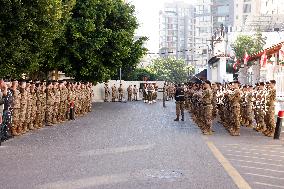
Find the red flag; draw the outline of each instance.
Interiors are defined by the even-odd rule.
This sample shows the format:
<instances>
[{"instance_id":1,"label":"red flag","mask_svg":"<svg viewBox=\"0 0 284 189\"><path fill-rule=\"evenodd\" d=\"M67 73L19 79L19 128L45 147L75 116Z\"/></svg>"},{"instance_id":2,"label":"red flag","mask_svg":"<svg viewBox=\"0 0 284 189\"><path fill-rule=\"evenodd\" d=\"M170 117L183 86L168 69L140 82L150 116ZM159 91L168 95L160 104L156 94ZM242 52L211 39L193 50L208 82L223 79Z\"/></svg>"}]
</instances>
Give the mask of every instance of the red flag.
<instances>
[{"instance_id":1,"label":"red flag","mask_svg":"<svg viewBox=\"0 0 284 189\"><path fill-rule=\"evenodd\" d=\"M260 60L261 67L265 68L266 67L267 59L266 51L265 50L261 57L261 62Z\"/></svg>"},{"instance_id":2,"label":"red flag","mask_svg":"<svg viewBox=\"0 0 284 189\"><path fill-rule=\"evenodd\" d=\"M241 62L239 60L235 59L235 63L233 65L233 69L236 70L237 70L237 65Z\"/></svg>"},{"instance_id":3,"label":"red flag","mask_svg":"<svg viewBox=\"0 0 284 189\"><path fill-rule=\"evenodd\" d=\"M247 65L247 63L250 57L247 52L245 52L244 59L244 65Z\"/></svg>"},{"instance_id":4,"label":"red flag","mask_svg":"<svg viewBox=\"0 0 284 189\"><path fill-rule=\"evenodd\" d=\"M279 51L279 61L284 61L284 44L283 42L281 49Z\"/></svg>"}]
</instances>

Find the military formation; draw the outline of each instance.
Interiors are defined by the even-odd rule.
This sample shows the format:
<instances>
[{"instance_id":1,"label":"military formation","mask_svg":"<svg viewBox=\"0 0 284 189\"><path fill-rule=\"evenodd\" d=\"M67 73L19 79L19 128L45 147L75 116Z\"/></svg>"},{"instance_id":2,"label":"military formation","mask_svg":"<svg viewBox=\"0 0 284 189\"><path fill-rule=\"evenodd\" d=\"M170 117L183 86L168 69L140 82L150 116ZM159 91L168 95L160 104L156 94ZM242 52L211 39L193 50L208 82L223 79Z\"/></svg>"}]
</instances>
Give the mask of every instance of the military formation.
<instances>
[{"instance_id":1,"label":"military formation","mask_svg":"<svg viewBox=\"0 0 284 189\"><path fill-rule=\"evenodd\" d=\"M122 102L124 98L125 99L126 99L124 93L126 92L125 91L122 84L120 84L118 88L117 88L115 84L110 88L107 83L105 83L104 90L104 101L106 102L110 102L110 98L111 98L111 102ZM143 86L142 90L143 100L146 103L152 104L157 102L158 86L156 83L144 83ZM127 94L127 100L130 101L138 101L138 97L139 89L136 85L129 85L126 90Z\"/></svg>"},{"instance_id":2,"label":"military formation","mask_svg":"<svg viewBox=\"0 0 284 189\"><path fill-rule=\"evenodd\" d=\"M217 83L212 83L209 81L205 81L202 83L189 83L182 86L177 86L175 94L176 104L176 113L177 117L174 121L179 121L180 114L182 117L181 121L184 121L184 109L187 109L191 114L194 121L205 135L213 135L212 124L214 120L218 120L232 136L240 136L240 127L248 127L254 129L255 131L263 133L264 136L273 137L275 130L275 113L276 91L275 87L276 83L274 79L266 83L262 82L258 83L254 86L250 85L242 85L237 81L225 84Z\"/></svg>"},{"instance_id":3,"label":"military formation","mask_svg":"<svg viewBox=\"0 0 284 189\"><path fill-rule=\"evenodd\" d=\"M125 91L122 84L120 84L118 88L117 88L115 84L110 88L108 84L109 83L105 83L104 90L104 102L122 102L125 98L124 91ZM127 100L130 101L137 101L138 99L138 89L136 85L135 84L132 88L132 85L129 85L126 91L127 91Z\"/></svg>"},{"instance_id":4,"label":"military formation","mask_svg":"<svg viewBox=\"0 0 284 189\"><path fill-rule=\"evenodd\" d=\"M5 93L3 97L5 102L4 107L3 120L1 128L2 128L2 139L7 139L13 136L20 136L32 130L40 129L45 126L52 126L58 123L62 123L68 120L75 119L76 116L84 115L91 111L92 105L92 84L88 82L84 82L58 81L30 81L22 80L20 81L14 80L12 81L1 82L1 90Z\"/></svg>"}]
</instances>

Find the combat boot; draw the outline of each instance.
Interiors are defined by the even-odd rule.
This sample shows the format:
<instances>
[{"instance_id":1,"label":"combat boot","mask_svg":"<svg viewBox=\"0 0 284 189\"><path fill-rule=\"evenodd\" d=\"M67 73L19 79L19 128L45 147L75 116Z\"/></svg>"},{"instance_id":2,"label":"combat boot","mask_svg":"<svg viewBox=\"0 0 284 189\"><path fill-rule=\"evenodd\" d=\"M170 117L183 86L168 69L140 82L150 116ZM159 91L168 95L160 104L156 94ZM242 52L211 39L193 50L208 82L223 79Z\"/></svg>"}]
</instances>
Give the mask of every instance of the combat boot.
<instances>
[{"instance_id":1,"label":"combat boot","mask_svg":"<svg viewBox=\"0 0 284 189\"><path fill-rule=\"evenodd\" d=\"M182 115L182 117L181 121L184 121L184 115Z\"/></svg>"},{"instance_id":2,"label":"combat boot","mask_svg":"<svg viewBox=\"0 0 284 189\"><path fill-rule=\"evenodd\" d=\"M174 118L174 121L179 121L179 116L178 114L175 120Z\"/></svg>"}]
</instances>

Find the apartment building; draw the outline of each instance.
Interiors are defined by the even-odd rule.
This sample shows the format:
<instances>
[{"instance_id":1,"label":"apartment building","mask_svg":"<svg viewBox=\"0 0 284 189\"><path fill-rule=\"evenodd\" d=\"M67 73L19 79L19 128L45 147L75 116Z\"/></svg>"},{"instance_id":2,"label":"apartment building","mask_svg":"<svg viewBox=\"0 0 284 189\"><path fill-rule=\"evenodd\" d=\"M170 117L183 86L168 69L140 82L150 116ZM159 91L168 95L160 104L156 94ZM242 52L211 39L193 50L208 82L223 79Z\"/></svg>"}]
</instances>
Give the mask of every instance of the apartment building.
<instances>
[{"instance_id":1,"label":"apartment building","mask_svg":"<svg viewBox=\"0 0 284 189\"><path fill-rule=\"evenodd\" d=\"M159 42L160 56L164 57L166 56L170 56L178 58L182 58L186 60L190 57L192 53L191 49L193 48L194 19L194 10L193 5L182 2L174 2L165 4L164 10L160 11L159 24Z\"/></svg>"}]
</instances>

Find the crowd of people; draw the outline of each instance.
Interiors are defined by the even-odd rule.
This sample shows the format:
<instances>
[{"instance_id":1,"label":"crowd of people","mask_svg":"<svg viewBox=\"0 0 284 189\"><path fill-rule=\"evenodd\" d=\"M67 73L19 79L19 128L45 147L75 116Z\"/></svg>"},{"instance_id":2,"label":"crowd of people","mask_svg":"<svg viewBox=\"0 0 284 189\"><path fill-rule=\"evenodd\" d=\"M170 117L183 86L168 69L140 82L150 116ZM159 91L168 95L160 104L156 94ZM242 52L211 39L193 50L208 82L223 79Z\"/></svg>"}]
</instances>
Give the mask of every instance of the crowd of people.
<instances>
[{"instance_id":1,"label":"crowd of people","mask_svg":"<svg viewBox=\"0 0 284 189\"><path fill-rule=\"evenodd\" d=\"M260 82L254 85L242 85L237 81L225 84L217 83L211 83L210 81L206 81L201 84L191 83L177 86L175 96L177 102L176 109L177 118L174 120L179 122L179 116L182 115L182 120L184 120L184 110L186 109L191 113L192 118L206 136L212 134L212 123L214 119L219 118L219 122L225 127L232 136L239 136L241 126L249 127L259 132L262 132L265 136L272 137L275 131L275 113L276 91L275 87L276 83L274 79L266 83Z\"/></svg>"},{"instance_id":2,"label":"crowd of people","mask_svg":"<svg viewBox=\"0 0 284 189\"><path fill-rule=\"evenodd\" d=\"M88 82L76 82L64 80L60 81L29 81L23 80L19 81L15 80L0 80L0 86L1 90L0 97L1 129L1 141L6 140L14 136L20 136L32 130L40 129L45 126L52 126L55 124L64 122L68 120L75 119L75 117L83 115L91 111L92 103L92 84Z\"/></svg>"},{"instance_id":3,"label":"crowd of people","mask_svg":"<svg viewBox=\"0 0 284 189\"><path fill-rule=\"evenodd\" d=\"M115 84L110 88L107 83L105 83L104 92L105 96L104 97L104 101L106 102L110 102L110 98L112 102L117 102L115 101L121 102L125 99L126 99L124 94L125 92L122 84L117 88ZM144 103L152 104L157 102L158 89L158 85L155 83L143 83L143 87L141 89L142 97L142 101L143 99ZM135 85L132 87L132 85L129 85L126 90L127 94L127 101L138 101L139 88Z\"/></svg>"}]
</instances>

